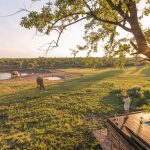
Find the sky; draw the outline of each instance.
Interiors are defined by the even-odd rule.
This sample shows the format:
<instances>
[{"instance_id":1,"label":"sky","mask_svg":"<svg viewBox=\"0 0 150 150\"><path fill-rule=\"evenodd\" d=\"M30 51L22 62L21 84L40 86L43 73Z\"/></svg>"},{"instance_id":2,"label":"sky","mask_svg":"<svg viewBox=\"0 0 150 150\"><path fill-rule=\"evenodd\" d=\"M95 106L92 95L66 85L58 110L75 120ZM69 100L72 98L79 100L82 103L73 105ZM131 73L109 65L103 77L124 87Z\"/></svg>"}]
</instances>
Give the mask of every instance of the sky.
<instances>
[{"instance_id":1,"label":"sky","mask_svg":"<svg viewBox=\"0 0 150 150\"><path fill-rule=\"evenodd\" d=\"M77 48L76 47L76 45L83 44L84 42L82 38L84 34L84 22L79 22L79 23L72 26L73 27L68 27L61 37L61 39L59 45L56 50L49 51L47 55L44 51L39 50L39 49L42 45L46 43L51 42L52 39L57 37L58 36L54 33L48 36L38 35L37 37L35 34L35 29L28 30L20 26L20 22L21 18L22 17L26 15L26 12L22 12L17 14L10 17L0 17L0 58L17 58L21 57L25 58L36 57L72 57L70 48L71 49ZM37 2L33 4L32 4L31 0L0 0L0 16L3 16L11 14L17 11L21 8L25 8L29 9L31 8L39 11L42 5L41 2ZM91 56L103 56L104 53L101 46L98 48L101 50L96 53L92 53ZM81 52L76 56L86 56L86 52ZM43 4L44 3L48 0L42 0ZM146 18L144 22L147 22Z\"/></svg>"}]
</instances>

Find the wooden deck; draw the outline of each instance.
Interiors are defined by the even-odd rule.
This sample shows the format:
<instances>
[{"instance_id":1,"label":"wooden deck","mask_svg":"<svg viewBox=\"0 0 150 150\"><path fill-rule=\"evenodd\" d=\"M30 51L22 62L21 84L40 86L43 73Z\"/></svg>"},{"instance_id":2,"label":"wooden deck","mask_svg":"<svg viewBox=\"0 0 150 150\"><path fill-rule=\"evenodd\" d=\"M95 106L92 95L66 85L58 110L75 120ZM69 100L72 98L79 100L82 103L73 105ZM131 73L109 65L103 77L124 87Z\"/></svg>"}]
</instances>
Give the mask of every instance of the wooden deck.
<instances>
[{"instance_id":1,"label":"wooden deck","mask_svg":"<svg viewBox=\"0 0 150 150\"><path fill-rule=\"evenodd\" d=\"M115 120L114 117L110 118L109 117L109 121L115 125L117 129L118 128L121 131L126 135L130 137L131 137L126 128L127 127L135 133L139 137L145 142L149 145L150 145L150 126L145 123L146 122L150 121L150 113L137 112L139 113L133 113L129 115L128 119L123 118L126 117L121 115L116 117L115 116ZM143 118L142 121L144 123L141 123L141 117Z\"/></svg>"}]
</instances>

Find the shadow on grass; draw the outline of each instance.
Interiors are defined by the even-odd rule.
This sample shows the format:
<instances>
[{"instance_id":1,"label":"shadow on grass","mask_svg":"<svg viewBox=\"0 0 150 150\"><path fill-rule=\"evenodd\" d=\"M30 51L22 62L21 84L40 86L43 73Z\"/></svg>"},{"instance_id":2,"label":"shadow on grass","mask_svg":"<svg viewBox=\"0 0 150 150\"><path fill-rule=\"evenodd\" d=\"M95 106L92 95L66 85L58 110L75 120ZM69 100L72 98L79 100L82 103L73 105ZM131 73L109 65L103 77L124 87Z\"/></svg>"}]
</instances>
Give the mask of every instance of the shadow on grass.
<instances>
[{"instance_id":1,"label":"shadow on grass","mask_svg":"<svg viewBox=\"0 0 150 150\"><path fill-rule=\"evenodd\" d=\"M114 116L116 113L116 115L119 114L124 114L124 107L123 96L119 94L115 94L112 90L108 95L102 98L101 101L103 104L105 108L103 112L101 112L107 116ZM137 107L140 107L144 105L145 104L147 104L147 101L145 99L138 97L140 98L129 97L131 98L130 111L130 112L134 112L137 111Z\"/></svg>"},{"instance_id":2,"label":"shadow on grass","mask_svg":"<svg viewBox=\"0 0 150 150\"><path fill-rule=\"evenodd\" d=\"M81 89L85 87L89 87L92 84L97 83L95 82L100 81L104 79L112 77L116 77L118 75L122 73L122 71L120 70L114 70L110 71L106 71L106 72L94 75L87 76L79 78L80 79L76 79L69 81L65 82L61 84L59 84L59 86L57 88L58 91L64 92L68 91L77 90Z\"/></svg>"},{"instance_id":3,"label":"shadow on grass","mask_svg":"<svg viewBox=\"0 0 150 150\"><path fill-rule=\"evenodd\" d=\"M150 77L150 67L147 68L142 70L141 73L142 74L147 77Z\"/></svg>"},{"instance_id":4,"label":"shadow on grass","mask_svg":"<svg viewBox=\"0 0 150 150\"><path fill-rule=\"evenodd\" d=\"M122 114L124 111L123 105L123 101L121 96L117 96L116 94L111 91L107 96L103 97L101 101L103 104L105 108L105 110L104 114L107 116L114 116L116 113L116 115L118 114Z\"/></svg>"},{"instance_id":5,"label":"shadow on grass","mask_svg":"<svg viewBox=\"0 0 150 150\"><path fill-rule=\"evenodd\" d=\"M122 73L122 71L120 70L114 70L110 71L106 71L106 72L94 75L87 76L71 80L60 83L56 85L46 87L46 90L44 91L40 91L36 89L32 89L21 92L13 93L15 94L5 95L0 98L0 103L7 103L12 104L10 103L20 102L22 103L23 101L35 99L42 98L42 99L47 96L50 96L62 93L67 92L78 90L79 90L86 87L86 88L95 83L98 81L100 81L107 78L115 77Z\"/></svg>"},{"instance_id":6,"label":"shadow on grass","mask_svg":"<svg viewBox=\"0 0 150 150\"><path fill-rule=\"evenodd\" d=\"M138 71L142 68L140 67L136 67L138 68L133 68L135 69L131 70L130 75L136 74L138 72L140 72Z\"/></svg>"}]
</instances>

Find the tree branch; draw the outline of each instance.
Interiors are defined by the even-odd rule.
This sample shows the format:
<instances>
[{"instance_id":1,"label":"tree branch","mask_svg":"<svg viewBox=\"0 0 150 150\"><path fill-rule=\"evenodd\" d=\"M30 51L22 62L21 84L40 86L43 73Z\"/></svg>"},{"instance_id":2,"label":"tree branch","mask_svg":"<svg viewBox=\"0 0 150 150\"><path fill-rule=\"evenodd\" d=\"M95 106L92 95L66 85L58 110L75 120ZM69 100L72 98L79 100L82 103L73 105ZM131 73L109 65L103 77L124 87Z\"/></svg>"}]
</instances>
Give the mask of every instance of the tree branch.
<instances>
[{"instance_id":1,"label":"tree branch","mask_svg":"<svg viewBox=\"0 0 150 150\"><path fill-rule=\"evenodd\" d=\"M113 5L115 4L111 1L113 0L106 0L109 5L112 9L112 10L116 10L120 15L121 16L124 18L125 14L121 8L122 3L121 0L120 0L118 5ZM129 23L129 16L127 16L127 19Z\"/></svg>"},{"instance_id":2,"label":"tree branch","mask_svg":"<svg viewBox=\"0 0 150 150\"><path fill-rule=\"evenodd\" d=\"M72 13L65 15L58 19L53 23L52 22L52 27L56 24L61 20L71 16L77 15L81 15L85 14L84 15L89 13L87 12L88 13L83 13L79 12L81 13L73 13L72 15Z\"/></svg>"},{"instance_id":3,"label":"tree branch","mask_svg":"<svg viewBox=\"0 0 150 150\"><path fill-rule=\"evenodd\" d=\"M76 23L81 21L85 19L86 19L86 17L82 17L84 18L81 18L75 21L64 26L65 29L66 27Z\"/></svg>"},{"instance_id":4,"label":"tree branch","mask_svg":"<svg viewBox=\"0 0 150 150\"><path fill-rule=\"evenodd\" d=\"M110 20L103 19L97 16L90 7L85 0L83 0L84 3L89 10L90 12L90 14L93 18L94 16L94 19L98 20L98 21L110 24L116 25L120 27L129 32L131 32L131 29L123 25L119 22L110 21Z\"/></svg>"},{"instance_id":5,"label":"tree branch","mask_svg":"<svg viewBox=\"0 0 150 150\"><path fill-rule=\"evenodd\" d=\"M64 30L65 29L67 29L65 28L71 25L81 21L87 18L85 17L83 17L75 21L70 23L63 26L62 25L62 29L60 31L56 29L57 33L58 31L58 36L56 40L53 40L49 43L47 43L40 47L40 49L44 46L48 44L49 44L49 45L46 50L43 51L46 51L46 56L48 52L48 51L54 49L52 48L56 48L57 47L60 40L60 38ZM52 45L53 44L55 45Z\"/></svg>"},{"instance_id":6,"label":"tree branch","mask_svg":"<svg viewBox=\"0 0 150 150\"><path fill-rule=\"evenodd\" d=\"M19 13L24 11L28 12L32 12L28 10L23 8L19 8L21 9L13 13L8 15L0 16L1 17L8 17L13 16Z\"/></svg>"},{"instance_id":7,"label":"tree branch","mask_svg":"<svg viewBox=\"0 0 150 150\"><path fill-rule=\"evenodd\" d=\"M130 44L132 45L134 49L138 51L138 48L136 44L134 44L130 39Z\"/></svg>"}]
</instances>

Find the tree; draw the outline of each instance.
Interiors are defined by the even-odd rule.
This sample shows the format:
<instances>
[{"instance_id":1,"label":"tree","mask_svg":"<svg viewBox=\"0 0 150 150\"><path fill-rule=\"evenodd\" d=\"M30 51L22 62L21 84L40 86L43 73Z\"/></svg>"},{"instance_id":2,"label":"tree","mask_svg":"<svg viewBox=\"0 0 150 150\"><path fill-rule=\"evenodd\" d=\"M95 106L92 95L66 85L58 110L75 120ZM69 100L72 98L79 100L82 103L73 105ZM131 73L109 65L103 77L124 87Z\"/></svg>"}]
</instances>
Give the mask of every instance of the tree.
<instances>
[{"instance_id":1,"label":"tree","mask_svg":"<svg viewBox=\"0 0 150 150\"><path fill-rule=\"evenodd\" d=\"M50 42L47 50L58 46L60 38L62 34L68 26L70 26L83 20L85 20L85 34L84 38L86 43L82 46L78 46L78 50L88 50L89 52L98 50L98 45L99 41L103 41L104 47L106 54L113 57L118 55L120 58L124 57L127 53L132 54L142 54L146 59L150 61L150 41L149 37L150 33L150 28L144 29L141 23L142 17L150 15L150 1L148 0L88 0L51 0L43 6L40 12L34 11L30 11L28 15L22 18L21 23L22 26L29 29L34 27L39 32L46 34L50 34L51 31L56 31L58 34L58 39ZM122 29L132 36L124 37L120 36L120 29ZM143 4L144 8L140 11L139 6Z\"/></svg>"}]
</instances>

